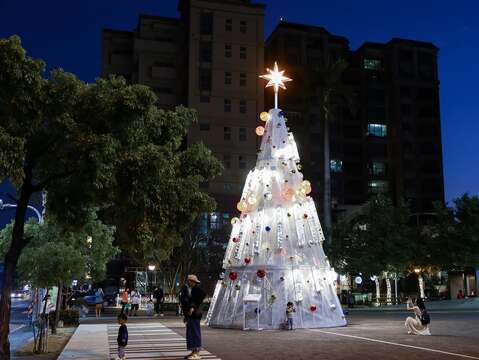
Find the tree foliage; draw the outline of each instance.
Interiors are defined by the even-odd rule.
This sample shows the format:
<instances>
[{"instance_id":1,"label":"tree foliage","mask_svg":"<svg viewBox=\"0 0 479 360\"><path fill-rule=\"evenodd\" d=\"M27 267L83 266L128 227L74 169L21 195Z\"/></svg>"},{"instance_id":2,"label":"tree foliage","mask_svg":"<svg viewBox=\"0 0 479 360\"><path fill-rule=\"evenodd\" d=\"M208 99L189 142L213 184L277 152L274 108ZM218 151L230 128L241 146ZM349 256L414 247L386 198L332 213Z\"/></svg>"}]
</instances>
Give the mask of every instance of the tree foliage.
<instances>
[{"instance_id":1,"label":"tree foliage","mask_svg":"<svg viewBox=\"0 0 479 360\"><path fill-rule=\"evenodd\" d=\"M118 228L119 245L140 258L153 249L162 257L166 257L174 246L180 242L180 234L200 213L213 211L214 200L200 190L199 184L210 180L221 172L221 164L203 144L199 143L187 149L183 145L189 127L196 119L196 111L180 107L173 111L158 110L156 96L147 86L128 85L123 78L112 77L87 84L59 69L45 75L45 63L27 56L18 37L14 36L7 39L0 39L0 149L0 181L10 179L19 190L11 243L5 255L5 279L0 307L0 357L9 358L8 331L11 287L15 268L24 248L28 246L30 238L24 235L24 222L27 206L34 193L48 190L47 213L60 223L80 228L86 223L90 209L97 208L103 221Z\"/></svg>"},{"instance_id":2,"label":"tree foliage","mask_svg":"<svg viewBox=\"0 0 479 360\"><path fill-rule=\"evenodd\" d=\"M93 211L84 226L79 229L68 229L59 224L53 217L49 217L43 225L31 220L26 224L25 235L31 239L19 259L17 270L20 280L28 282L37 287L48 287L58 285L59 283L68 284L74 279L84 279L87 275L91 277L92 281L98 281L104 279L107 263L119 250L113 245L114 235L114 228L106 225L97 219ZM6 250L10 245L12 234L13 222L0 231L0 260L4 258Z\"/></svg>"},{"instance_id":3,"label":"tree foliage","mask_svg":"<svg viewBox=\"0 0 479 360\"><path fill-rule=\"evenodd\" d=\"M384 271L399 273L407 268L414 249L414 245L409 236L410 232L409 221L409 210L405 204L395 208L390 198L380 195L373 197L360 209L352 215L338 222L333 229L334 241L327 252L336 270L342 273L362 273L366 275L379 275Z\"/></svg>"}]
</instances>

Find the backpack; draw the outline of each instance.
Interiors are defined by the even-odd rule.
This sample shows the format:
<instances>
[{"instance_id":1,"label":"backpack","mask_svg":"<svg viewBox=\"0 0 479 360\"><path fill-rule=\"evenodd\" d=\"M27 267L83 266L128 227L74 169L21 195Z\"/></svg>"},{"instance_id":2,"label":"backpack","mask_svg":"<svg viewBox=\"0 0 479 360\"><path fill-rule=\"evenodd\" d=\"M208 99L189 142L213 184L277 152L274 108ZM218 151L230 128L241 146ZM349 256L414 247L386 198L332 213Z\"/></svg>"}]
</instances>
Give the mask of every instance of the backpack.
<instances>
[{"instance_id":1,"label":"backpack","mask_svg":"<svg viewBox=\"0 0 479 360\"><path fill-rule=\"evenodd\" d=\"M426 326L426 325L430 324L431 318L430 320L430 316L426 310L424 309L421 314L420 320L422 325Z\"/></svg>"}]
</instances>

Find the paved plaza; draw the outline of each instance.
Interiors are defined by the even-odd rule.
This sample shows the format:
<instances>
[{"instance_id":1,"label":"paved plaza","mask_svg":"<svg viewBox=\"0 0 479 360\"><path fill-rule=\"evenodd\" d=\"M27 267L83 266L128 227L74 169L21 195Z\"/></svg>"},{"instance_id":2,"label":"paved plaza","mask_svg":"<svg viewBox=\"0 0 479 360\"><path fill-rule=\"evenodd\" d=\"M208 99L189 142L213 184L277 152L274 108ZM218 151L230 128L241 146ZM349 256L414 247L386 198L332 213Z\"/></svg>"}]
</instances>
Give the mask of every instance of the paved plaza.
<instances>
[{"instance_id":1,"label":"paved plaza","mask_svg":"<svg viewBox=\"0 0 479 360\"><path fill-rule=\"evenodd\" d=\"M203 327L204 359L221 359L225 360L254 359L262 360L273 359L328 359L332 360L347 359L419 359L423 360L462 359L479 359L479 310L458 311L442 310L431 311L433 336L423 337L407 335L403 324L408 313L404 311L361 311L355 310L348 316L349 326L341 328L285 331L265 331L261 332L217 329ZM129 359L181 359L186 353L184 336L185 329L180 317L168 316L164 318L129 318L130 341L127 353ZM108 335L108 342L104 344L107 353L114 355L116 348L115 344L117 327L113 316L99 320L93 319L84 320L81 327L102 323L102 331ZM79 359L83 357L63 357ZM91 343L91 338L85 342Z\"/></svg>"}]
</instances>

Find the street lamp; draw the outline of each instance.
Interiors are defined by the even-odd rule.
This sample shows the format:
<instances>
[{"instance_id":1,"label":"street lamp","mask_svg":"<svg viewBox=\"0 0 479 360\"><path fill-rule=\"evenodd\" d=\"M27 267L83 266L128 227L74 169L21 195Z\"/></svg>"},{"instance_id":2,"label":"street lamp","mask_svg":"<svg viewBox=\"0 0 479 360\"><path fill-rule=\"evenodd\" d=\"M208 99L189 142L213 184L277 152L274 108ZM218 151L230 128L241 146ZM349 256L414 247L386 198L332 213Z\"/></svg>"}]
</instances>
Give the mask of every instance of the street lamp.
<instances>
[{"instance_id":1,"label":"street lamp","mask_svg":"<svg viewBox=\"0 0 479 360\"><path fill-rule=\"evenodd\" d=\"M152 264L149 264L148 266L148 270L150 271L154 271L156 269L156 265Z\"/></svg>"}]
</instances>

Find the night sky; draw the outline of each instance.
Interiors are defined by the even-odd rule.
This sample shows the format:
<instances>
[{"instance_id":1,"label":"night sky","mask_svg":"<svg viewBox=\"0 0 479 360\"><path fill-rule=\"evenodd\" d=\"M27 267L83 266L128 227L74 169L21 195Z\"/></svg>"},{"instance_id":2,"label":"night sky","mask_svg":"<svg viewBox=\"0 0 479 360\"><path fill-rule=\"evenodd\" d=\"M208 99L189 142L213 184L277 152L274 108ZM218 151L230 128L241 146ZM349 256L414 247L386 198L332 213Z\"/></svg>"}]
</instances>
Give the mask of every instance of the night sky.
<instances>
[{"instance_id":1,"label":"night sky","mask_svg":"<svg viewBox=\"0 0 479 360\"><path fill-rule=\"evenodd\" d=\"M373 0L367 1L347 0L339 1L305 0L288 1L282 0L261 1L267 4L265 36L269 35L281 17L287 21L324 26L332 33L345 36L350 40L352 49L356 49L365 41L385 42L394 36L434 42L439 48L439 73L441 84L441 107L446 195L448 201L465 193L479 194L479 98L478 94L479 78L479 2L472 0L411 0L395 1ZM101 55L101 28L131 30L136 28L139 13L167 16L177 16L176 8L177 0L90 0L76 1L0 0L0 38L16 34L22 37L24 46L31 56L41 58L51 67L61 67L75 74L84 81L93 81L100 73ZM401 7L390 7L393 3Z\"/></svg>"}]
</instances>

